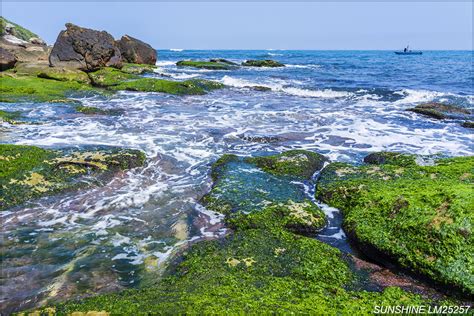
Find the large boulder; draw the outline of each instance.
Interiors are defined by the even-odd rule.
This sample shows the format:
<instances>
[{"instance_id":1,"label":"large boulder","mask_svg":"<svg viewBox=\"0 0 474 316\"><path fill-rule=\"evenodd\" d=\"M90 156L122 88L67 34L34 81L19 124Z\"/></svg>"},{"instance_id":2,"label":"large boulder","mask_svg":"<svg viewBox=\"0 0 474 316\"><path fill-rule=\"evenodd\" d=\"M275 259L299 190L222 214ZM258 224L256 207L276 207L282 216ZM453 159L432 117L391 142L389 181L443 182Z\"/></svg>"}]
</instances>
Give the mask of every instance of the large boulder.
<instances>
[{"instance_id":1,"label":"large boulder","mask_svg":"<svg viewBox=\"0 0 474 316\"><path fill-rule=\"evenodd\" d=\"M74 68L86 71L92 71L107 66L118 68L122 68L122 59L121 54L112 35L104 31L100 31L84 28L68 23L66 23L66 29L60 32L49 57L50 66L56 66Z\"/></svg>"},{"instance_id":2,"label":"large boulder","mask_svg":"<svg viewBox=\"0 0 474 316\"><path fill-rule=\"evenodd\" d=\"M0 69L1 71L13 68L17 60L15 56L7 50L2 47L0 47Z\"/></svg>"},{"instance_id":3,"label":"large boulder","mask_svg":"<svg viewBox=\"0 0 474 316\"><path fill-rule=\"evenodd\" d=\"M149 44L143 42L128 35L124 35L117 43L118 46L122 55L123 60L129 63L140 64L146 64L155 65L157 59L157 55L156 50L152 48Z\"/></svg>"}]
</instances>

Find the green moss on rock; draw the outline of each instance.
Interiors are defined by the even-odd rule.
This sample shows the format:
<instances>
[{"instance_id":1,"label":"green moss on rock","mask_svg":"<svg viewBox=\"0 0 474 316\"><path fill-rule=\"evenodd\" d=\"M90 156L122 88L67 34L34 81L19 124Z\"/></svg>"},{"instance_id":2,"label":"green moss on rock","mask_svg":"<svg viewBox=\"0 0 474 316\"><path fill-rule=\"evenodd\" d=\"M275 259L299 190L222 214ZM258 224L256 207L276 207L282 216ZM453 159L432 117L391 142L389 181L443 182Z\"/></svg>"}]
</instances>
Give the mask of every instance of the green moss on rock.
<instances>
[{"instance_id":1,"label":"green moss on rock","mask_svg":"<svg viewBox=\"0 0 474 316\"><path fill-rule=\"evenodd\" d=\"M121 71L127 73L132 74L139 75L147 73L152 73L157 68L154 65L142 64L124 63L122 69L121 67Z\"/></svg>"},{"instance_id":2,"label":"green moss on rock","mask_svg":"<svg viewBox=\"0 0 474 316\"><path fill-rule=\"evenodd\" d=\"M18 119L21 118L21 113L17 111L15 112L6 111L0 110L0 124L3 120L3 122L6 122L10 124L17 124L19 123Z\"/></svg>"},{"instance_id":3,"label":"green moss on rock","mask_svg":"<svg viewBox=\"0 0 474 316\"><path fill-rule=\"evenodd\" d=\"M200 69L219 70L230 70L235 68L236 66L229 63L230 62L212 61L193 61L190 60L186 61L179 61L175 64L179 67L191 67Z\"/></svg>"},{"instance_id":4,"label":"green moss on rock","mask_svg":"<svg viewBox=\"0 0 474 316\"><path fill-rule=\"evenodd\" d=\"M291 150L277 155L257 157L247 158L246 161L255 165L267 172L277 175L285 175L305 179L309 179L314 173L322 168L327 159L323 156L317 153L301 150Z\"/></svg>"},{"instance_id":5,"label":"green moss on rock","mask_svg":"<svg viewBox=\"0 0 474 316\"><path fill-rule=\"evenodd\" d=\"M179 95L201 95L213 90L222 88L225 86L220 83L207 80L199 79L183 81L174 81L150 78L143 78L135 80L124 82L110 88L117 90L139 91L144 92L160 92Z\"/></svg>"},{"instance_id":6,"label":"green moss on rock","mask_svg":"<svg viewBox=\"0 0 474 316\"><path fill-rule=\"evenodd\" d=\"M442 120L443 119L453 118L465 116L472 113L470 111L464 108L453 105L433 102L427 103L418 105L413 108L409 108L407 111L411 111L420 114L436 119Z\"/></svg>"},{"instance_id":7,"label":"green moss on rock","mask_svg":"<svg viewBox=\"0 0 474 316\"><path fill-rule=\"evenodd\" d=\"M11 30L11 34L20 39L25 41L29 41L32 38L38 38L40 37L36 34L30 31L19 25L8 20L1 16L0 17L0 24L1 30L0 28L1 35L5 34L6 33L5 28L6 28L8 24L13 25L12 29Z\"/></svg>"},{"instance_id":8,"label":"green moss on rock","mask_svg":"<svg viewBox=\"0 0 474 316\"><path fill-rule=\"evenodd\" d=\"M92 92L99 92L90 86L73 81L60 81L41 78L30 76L15 76L14 74L5 72L0 75L0 102L19 102L23 101L32 102L74 102L67 98L73 95L80 96Z\"/></svg>"},{"instance_id":9,"label":"green moss on rock","mask_svg":"<svg viewBox=\"0 0 474 316\"><path fill-rule=\"evenodd\" d=\"M55 80L60 81L68 81L77 82L83 84L89 84L90 82L88 75L85 72L75 69L63 67L50 67L48 63L35 62L37 63L17 63L13 71L18 75L25 76L36 76L40 78Z\"/></svg>"},{"instance_id":10,"label":"green moss on rock","mask_svg":"<svg viewBox=\"0 0 474 316\"><path fill-rule=\"evenodd\" d=\"M470 129L474 128L474 121L466 121L462 123L461 126L467 128L472 128Z\"/></svg>"},{"instance_id":11,"label":"green moss on rock","mask_svg":"<svg viewBox=\"0 0 474 316\"><path fill-rule=\"evenodd\" d=\"M101 109L96 107L79 105L79 106L74 107L76 111L87 115L118 115L122 113L124 112L122 110L110 109Z\"/></svg>"},{"instance_id":12,"label":"green moss on rock","mask_svg":"<svg viewBox=\"0 0 474 316\"><path fill-rule=\"evenodd\" d=\"M93 72L91 72L88 74L92 84L99 87L107 87L116 86L130 80L142 78L140 76L122 71L118 69L110 67L105 67Z\"/></svg>"},{"instance_id":13,"label":"green moss on rock","mask_svg":"<svg viewBox=\"0 0 474 316\"><path fill-rule=\"evenodd\" d=\"M10 145L0 144L0 187L2 191L2 196L0 200L0 210L19 204L32 199L77 187L81 185L76 179L82 175L109 176L119 170L124 170L143 165L146 156L140 151L134 150L110 149L87 151L60 152L31 146Z\"/></svg>"},{"instance_id":14,"label":"green moss on rock","mask_svg":"<svg viewBox=\"0 0 474 316\"><path fill-rule=\"evenodd\" d=\"M366 165L358 167L340 163L332 163L322 171L317 188L317 196L330 205L341 209L344 213L344 227L349 236L364 250L376 260L386 260L425 276L443 285L462 290L466 294L474 294L474 238L472 230L474 202L473 193L474 167L474 157L463 157L437 160L434 166L421 166L406 162L412 160L410 156L403 157L396 154L397 159L378 165Z\"/></svg>"},{"instance_id":15,"label":"green moss on rock","mask_svg":"<svg viewBox=\"0 0 474 316\"><path fill-rule=\"evenodd\" d=\"M276 61L272 60L248 60L244 62L243 61L242 66L261 67L272 67L270 68L279 67L285 67L285 65Z\"/></svg>"}]
</instances>

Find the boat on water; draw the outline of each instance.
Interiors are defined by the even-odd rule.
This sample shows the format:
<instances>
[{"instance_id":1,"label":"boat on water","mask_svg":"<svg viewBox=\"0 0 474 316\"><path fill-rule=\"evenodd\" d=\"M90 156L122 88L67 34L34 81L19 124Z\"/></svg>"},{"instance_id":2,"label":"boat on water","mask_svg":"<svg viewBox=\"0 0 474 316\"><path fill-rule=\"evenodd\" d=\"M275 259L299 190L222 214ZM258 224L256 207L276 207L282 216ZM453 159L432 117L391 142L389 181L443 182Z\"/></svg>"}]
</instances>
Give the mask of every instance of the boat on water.
<instances>
[{"instance_id":1,"label":"boat on water","mask_svg":"<svg viewBox=\"0 0 474 316\"><path fill-rule=\"evenodd\" d=\"M408 45L407 44L406 49L405 47L403 51L395 51L395 54L400 55L422 55L422 52L420 51L414 51L410 50Z\"/></svg>"},{"instance_id":2,"label":"boat on water","mask_svg":"<svg viewBox=\"0 0 474 316\"><path fill-rule=\"evenodd\" d=\"M395 54L400 55L422 55L423 52L419 51L395 51Z\"/></svg>"}]
</instances>

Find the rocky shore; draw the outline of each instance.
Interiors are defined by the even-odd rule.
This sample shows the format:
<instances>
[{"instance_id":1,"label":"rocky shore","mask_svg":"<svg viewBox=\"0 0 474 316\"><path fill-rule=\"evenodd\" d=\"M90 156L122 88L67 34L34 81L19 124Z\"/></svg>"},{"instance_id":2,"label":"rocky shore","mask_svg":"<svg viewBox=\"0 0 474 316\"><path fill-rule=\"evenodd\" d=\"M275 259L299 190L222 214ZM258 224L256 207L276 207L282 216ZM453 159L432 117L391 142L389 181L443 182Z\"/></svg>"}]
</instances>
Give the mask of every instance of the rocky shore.
<instances>
[{"instance_id":1,"label":"rocky shore","mask_svg":"<svg viewBox=\"0 0 474 316\"><path fill-rule=\"evenodd\" d=\"M474 238L472 230L473 212L474 157L441 158L434 156L420 156L390 152L376 152L366 156L363 162L344 163L331 161L327 155L307 150L289 150L270 155L261 153L251 156L224 154L208 168L212 187L199 201L210 213L223 217L227 231L224 237L200 242L182 248L172 259L163 275L149 287L98 295L87 293L84 298L62 302L42 302L46 306L30 311L34 314L58 315L113 314L239 314L250 313L371 314L379 305L432 306L472 304L471 299L474 294ZM157 53L151 46L129 35L116 40L107 32L84 28L68 23L52 47L47 46L37 35L1 17L0 52L0 102L66 103L82 115L121 115L120 109L102 109L80 103L75 97L91 95L109 96L121 91L157 92L175 95L202 95L225 87L221 82L201 79L169 80L147 76L156 72ZM142 151L118 147L94 146L79 149L75 148L46 149L34 146L0 144L0 211L12 211L24 204L45 197L105 184L109 180L130 169L146 167L148 160ZM330 216L321 203L342 211L344 231L361 256L345 253L315 238L328 225ZM472 113L466 109L443 103L424 103L407 110L430 118L460 123L467 128L472 128ZM248 60L240 64L220 58L205 60L183 60L176 63L178 67L223 71L256 67L286 67L281 63L271 60ZM9 125L23 124L20 111L0 111L0 122ZM241 140L259 143L279 142L279 137L237 135ZM268 91L272 88L257 86L253 90Z\"/></svg>"}]
</instances>

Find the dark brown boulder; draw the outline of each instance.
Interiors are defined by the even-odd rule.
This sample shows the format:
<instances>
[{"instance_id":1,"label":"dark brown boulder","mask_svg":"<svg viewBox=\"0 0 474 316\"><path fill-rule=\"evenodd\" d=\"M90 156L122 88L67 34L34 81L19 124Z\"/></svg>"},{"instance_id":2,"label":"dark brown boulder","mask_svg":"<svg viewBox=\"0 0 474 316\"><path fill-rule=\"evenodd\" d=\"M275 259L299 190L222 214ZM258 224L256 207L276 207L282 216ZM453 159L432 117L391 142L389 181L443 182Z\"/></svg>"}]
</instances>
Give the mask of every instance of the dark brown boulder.
<instances>
[{"instance_id":1,"label":"dark brown boulder","mask_svg":"<svg viewBox=\"0 0 474 316\"><path fill-rule=\"evenodd\" d=\"M0 70L2 71L13 68L14 67L17 60L15 56L7 50L2 47L0 47Z\"/></svg>"},{"instance_id":2,"label":"dark brown boulder","mask_svg":"<svg viewBox=\"0 0 474 316\"><path fill-rule=\"evenodd\" d=\"M157 55L156 50L152 48L149 44L143 42L128 35L124 35L117 43L123 58L123 60L129 63L142 64L146 64L155 65L157 59Z\"/></svg>"},{"instance_id":3,"label":"dark brown boulder","mask_svg":"<svg viewBox=\"0 0 474 316\"><path fill-rule=\"evenodd\" d=\"M98 31L77 26L67 22L66 29L60 32L49 57L49 61L51 66L67 67L80 69L86 71L92 71L107 66L118 68L122 68L122 59L120 51L117 46L113 37L108 33L104 31Z\"/></svg>"}]
</instances>

